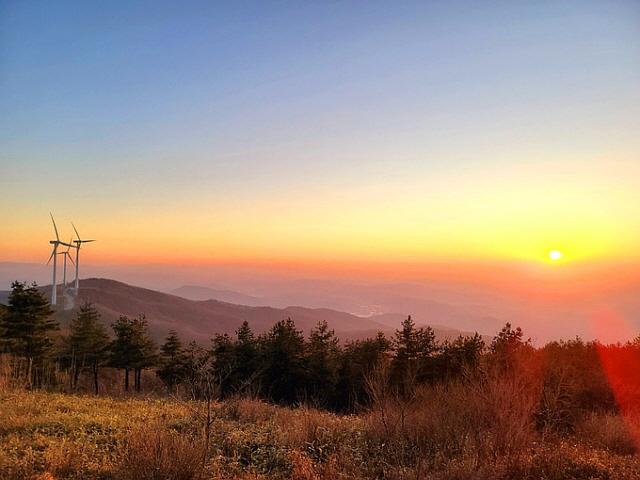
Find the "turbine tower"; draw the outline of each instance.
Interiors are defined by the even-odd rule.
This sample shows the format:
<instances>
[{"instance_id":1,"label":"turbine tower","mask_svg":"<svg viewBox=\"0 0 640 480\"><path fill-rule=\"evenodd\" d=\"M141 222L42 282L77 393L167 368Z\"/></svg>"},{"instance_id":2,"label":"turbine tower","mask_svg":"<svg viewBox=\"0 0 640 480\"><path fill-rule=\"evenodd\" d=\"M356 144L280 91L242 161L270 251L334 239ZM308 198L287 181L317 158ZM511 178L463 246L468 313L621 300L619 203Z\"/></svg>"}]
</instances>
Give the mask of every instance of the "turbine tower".
<instances>
[{"instance_id":1,"label":"turbine tower","mask_svg":"<svg viewBox=\"0 0 640 480\"><path fill-rule=\"evenodd\" d=\"M53 258L52 288L51 299L51 305L57 305L57 284L56 280L57 268L57 257L58 253L57 250L59 245L64 245L69 247L73 245L60 241L58 232L56 224L52 214L50 212L50 215L53 225L56 237L56 239L48 242L53 246L51 255L48 260L47 265L51 262Z\"/></svg>"},{"instance_id":2,"label":"turbine tower","mask_svg":"<svg viewBox=\"0 0 640 480\"><path fill-rule=\"evenodd\" d=\"M96 241L92 239L88 240L82 240L74 224L72 222L72 226L76 234L77 239L72 241L75 243L76 252L75 267L75 284L74 286L76 295L78 294L79 288L79 253L82 243L88 243Z\"/></svg>"}]
</instances>

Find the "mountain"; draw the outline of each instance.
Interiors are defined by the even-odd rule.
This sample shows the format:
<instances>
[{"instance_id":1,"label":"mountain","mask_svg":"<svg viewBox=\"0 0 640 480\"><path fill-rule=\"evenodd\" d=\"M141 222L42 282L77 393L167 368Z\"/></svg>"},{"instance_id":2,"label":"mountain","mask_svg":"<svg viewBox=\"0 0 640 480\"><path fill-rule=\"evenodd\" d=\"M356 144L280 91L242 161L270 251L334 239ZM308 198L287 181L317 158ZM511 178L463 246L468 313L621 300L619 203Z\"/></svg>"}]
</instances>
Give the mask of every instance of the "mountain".
<instances>
[{"instance_id":1,"label":"mountain","mask_svg":"<svg viewBox=\"0 0 640 480\"><path fill-rule=\"evenodd\" d=\"M149 322L151 331L156 340L161 340L171 328L175 330L186 340L195 340L204 344L216 333L233 334L243 321L247 320L256 333L261 333L270 329L277 321L290 317L296 322L297 327L307 334L319 321L326 320L342 341L373 336L379 331L391 334L400 324L405 315L398 314L386 314L378 316L364 317L326 308L311 308L295 306L281 308L241 305L214 300L197 301L108 279L92 278L80 281L80 295L69 310L59 309L56 314L63 326L67 324L80 304L86 301L93 303L101 313L104 322L109 324L121 315L134 316L144 314ZM463 332L451 328L435 327L436 335L441 339L454 337ZM74 302L73 296L61 296L67 302ZM6 300L8 292L1 292L0 299ZM49 288L41 287L48 292Z\"/></svg>"},{"instance_id":2,"label":"mountain","mask_svg":"<svg viewBox=\"0 0 640 480\"><path fill-rule=\"evenodd\" d=\"M192 300L206 300L210 299L251 306L267 306L282 308L295 304L311 308L328 308L362 317L373 318L378 322L394 328L398 325L398 314L406 315L411 314L418 325L436 325L442 329L473 331L478 328L487 331L498 331L505 323L501 316L513 317L507 313L509 303L507 299L500 298L488 300L475 292L471 292L467 289L466 296L458 294L455 288L442 285L430 287L404 284L362 285L333 281L310 280L299 279L278 284L274 282L258 295L248 295L237 290L221 289L197 285L186 285L168 292ZM485 302L491 305L500 305L500 308L488 307Z\"/></svg>"},{"instance_id":3,"label":"mountain","mask_svg":"<svg viewBox=\"0 0 640 480\"><path fill-rule=\"evenodd\" d=\"M270 305L262 298L248 295L238 292L229 290L217 289L194 285L184 285L169 292L170 294L191 300L201 301L208 300L217 300L223 302L252 306L261 306Z\"/></svg>"}]
</instances>

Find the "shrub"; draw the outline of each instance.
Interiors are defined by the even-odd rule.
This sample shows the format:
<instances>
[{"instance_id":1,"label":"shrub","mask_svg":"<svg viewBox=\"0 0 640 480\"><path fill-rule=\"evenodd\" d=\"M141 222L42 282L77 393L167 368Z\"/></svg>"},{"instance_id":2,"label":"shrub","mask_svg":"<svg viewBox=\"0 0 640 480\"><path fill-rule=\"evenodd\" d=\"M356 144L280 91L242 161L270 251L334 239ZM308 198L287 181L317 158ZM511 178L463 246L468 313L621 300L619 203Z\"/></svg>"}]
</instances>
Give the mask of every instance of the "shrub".
<instances>
[{"instance_id":1,"label":"shrub","mask_svg":"<svg viewBox=\"0 0 640 480\"><path fill-rule=\"evenodd\" d=\"M383 444L385 460L390 466L413 465L422 462L426 468L439 468L452 460L466 459L477 464L492 463L499 459L507 464L516 462L534 439L533 412L536 405L534 387L516 377L495 377L472 383L450 383L446 385L419 388L414 397L407 399L390 396L379 398L371 413L367 415L366 432L371 444Z\"/></svg>"},{"instance_id":2,"label":"shrub","mask_svg":"<svg viewBox=\"0 0 640 480\"><path fill-rule=\"evenodd\" d=\"M203 477L204 471L203 465L204 449L202 442L195 438L166 429L159 425L153 425L140 428L132 432L127 439L123 447L123 452L116 467L115 477L120 480L197 480Z\"/></svg>"},{"instance_id":3,"label":"shrub","mask_svg":"<svg viewBox=\"0 0 640 480\"><path fill-rule=\"evenodd\" d=\"M635 453L637 448L634 442L634 433L636 438L640 431L640 419L636 418L625 418L619 415L607 413L601 414L594 413L587 417L577 428L577 434L579 438L599 448L605 449L617 454L628 455Z\"/></svg>"}]
</instances>

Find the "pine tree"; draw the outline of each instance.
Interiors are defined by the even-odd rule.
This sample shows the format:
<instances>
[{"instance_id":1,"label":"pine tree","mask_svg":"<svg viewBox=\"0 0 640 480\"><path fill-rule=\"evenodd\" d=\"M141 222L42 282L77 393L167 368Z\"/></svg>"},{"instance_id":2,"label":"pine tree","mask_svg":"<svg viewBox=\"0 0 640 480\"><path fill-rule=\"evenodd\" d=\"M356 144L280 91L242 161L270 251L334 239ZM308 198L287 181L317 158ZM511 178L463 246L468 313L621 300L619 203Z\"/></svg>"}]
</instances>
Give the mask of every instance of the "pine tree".
<instances>
[{"instance_id":1,"label":"pine tree","mask_svg":"<svg viewBox=\"0 0 640 480\"><path fill-rule=\"evenodd\" d=\"M446 341L441 345L439 354L436 358L437 366L434 376L437 380L445 380L462 376L465 372L472 373L479 365L482 354L485 348L485 343L481 336L477 333L472 336L458 336L454 341Z\"/></svg>"},{"instance_id":2,"label":"pine tree","mask_svg":"<svg viewBox=\"0 0 640 480\"><path fill-rule=\"evenodd\" d=\"M188 386L191 396L195 399L201 397L201 384L200 380L204 376L203 373L211 368L210 356L209 352L204 349L194 341L191 341L185 350L185 371L186 383Z\"/></svg>"},{"instance_id":3,"label":"pine tree","mask_svg":"<svg viewBox=\"0 0 640 480\"><path fill-rule=\"evenodd\" d=\"M133 361L134 356L133 335L133 330L132 321L126 316L120 316L118 320L111 325L114 333L115 337L110 346L111 357L110 364L112 367L124 369L125 373L124 380L124 387L125 391L129 391L129 374Z\"/></svg>"},{"instance_id":4,"label":"pine tree","mask_svg":"<svg viewBox=\"0 0 640 480\"><path fill-rule=\"evenodd\" d=\"M307 393L317 402L325 407L335 394L335 390L338 380L338 375L340 352L339 343L334 331L330 329L326 321L320 321L317 325L311 332L307 348L308 374L308 386Z\"/></svg>"},{"instance_id":5,"label":"pine tree","mask_svg":"<svg viewBox=\"0 0 640 480\"><path fill-rule=\"evenodd\" d=\"M435 368L434 355L438 349L438 345L436 341L435 333L429 325L416 330L416 380L419 382L424 382L433 378Z\"/></svg>"},{"instance_id":6,"label":"pine tree","mask_svg":"<svg viewBox=\"0 0 640 480\"><path fill-rule=\"evenodd\" d=\"M388 360L388 354L391 348L391 344L381 331L373 338L349 342L345 345L341 357L338 383L336 388L337 394L333 405L338 411L350 412L364 406L368 406L370 402L367 380L373 371Z\"/></svg>"},{"instance_id":7,"label":"pine tree","mask_svg":"<svg viewBox=\"0 0 640 480\"><path fill-rule=\"evenodd\" d=\"M112 326L115 336L115 338L111 344L111 365L125 370L125 378L124 383L125 391L129 390L129 372L133 370L134 376L134 387L136 391L140 391L141 387L141 373L143 369L154 365L156 358L156 347L149 334L148 327L145 317L142 315L137 318L131 319L126 316L121 316Z\"/></svg>"},{"instance_id":8,"label":"pine tree","mask_svg":"<svg viewBox=\"0 0 640 480\"><path fill-rule=\"evenodd\" d=\"M155 365L157 361L157 348L153 340L150 335L148 328L148 324L144 315L140 315L139 317L133 320L133 337L136 355L133 362L134 378L134 387L137 392L141 392L141 374L144 369L149 368Z\"/></svg>"},{"instance_id":9,"label":"pine tree","mask_svg":"<svg viewBox=\"0 0 640 480\"><path fill-rule=\"evenodd\" d=\"M38 372L42 372L44 368L44 361L52 351L53 343L50 334L59 328L58 324L51 316L53 312L48 301L35 283L28 286L26 283L16 281L12 283L12 290L8 299L8 303L5 313L2 317L1 329L6 350L14 355L27 359L27 382L29 387L36 383Z\"/></svg>"},{"instance_id":10,"label":"pine tree","mask_svg":"<svg viewBox=\"0 0 640 480\"><path fill-rule=\"evenodd\" d=\"M401 394L409 394L415 382L424 380L428 375L431 365L431 356L436 349L435 335L431 327L417 328L410 315L402 323L401 329L397 330L393 341L394 357L391 366L391 382L399 388Z\"/></svg>"},{"instance_id":11,"label":"pine tree","mask_svg":"<svg viewBox=\"0 0 640 480\"><path fill-rule=\"evenodd\" d=\"M4 334L5 331L4 326L4 318L7 313L8 313L8 309L6 305L0 304L0 352L1 352L5 350L4 345L5 341Z\"/></svg>"},{"instance_id":12,"label":"pine tree","mask_svg":"<svg viewBox=\"0 0 640 480\"><path fill-rule=\"evenodd\" d=\"M258 343L247 321L244 321L236 332L236 339L234 343L234 362L235 366L234 385L234 389L238 392L245 391L251 387L255 387L255 383L258 379L261 372L258 362L259 358L259 352Z\"/></svg>"},{"instance_id":13,"label":"pine tree","mask_svg":"<svg viewBox=\"0 0 640 480\"><path fill-rule=\"evenodd\" d=\"M94 390L97 395L99 388L98 375L100 366L107 360L106 355L109 344L109 338L105 327L100 320L100 315L96 308L90 303L85 303L72 321L70 327L70 334L67 340L67 348L68 354L72 359L72 387L77 388L79 374L86 368L90 368L93 375Z\"/></svg>"},{"instance_id":14,"label":"pine tree","mask_svg":"<svg viewBox=\"0 0 640 480\"><path fill-rule=\"evenodd\" d=\"M175 330L171 330L166 338L165 342L160 349L160 367L156 373L165 384L169 390L177 389L178 385L184 381L186 373L187 364L187 360L184 348Z\"/></svg>"},{"instance_id":15,"label":"pine tree","mask_svg":"<svg viewBox=\"0 0 640 480\"><path fill-rule=\"evenodd\" d=\"M531 339L523 340L523 330L519 327L513 329L510 323L506 323L500 332L493 339L490 347L490 351L495 365L505 370L511 369L517 356L524 348L529 347L531 343Z\"/></svg>"},{"instance_id":16,"label":"pine tree","mask_svg":"<svg viewBox=\"0 0 640 480\"><path fill-rule=\"evenodd\" d=\"M304 352L305 348L304 336L301 331L297 330L293 321L289 318L275 324L265 337L261 339L263 345L264 379L266 391L266 396L277 402L292 404L299 399L299 395L304 386L306 373Z\"/></svg>"},{"instance_id":17,"label":"pine tree","mask_svg":"<svg viewBox=\"0 0 640 480\"><path fill-rule=\"evenodd\" d=\"M232 392L234 372L236 368L234 350L234 345L229 335L225 334L222 335L218 334L212 340L212 347L210 351L210 356L212 363L211 370L212 378L216 383L219 390L219 395L223 397L229 396Z\"/></svg>"}]
</instances>

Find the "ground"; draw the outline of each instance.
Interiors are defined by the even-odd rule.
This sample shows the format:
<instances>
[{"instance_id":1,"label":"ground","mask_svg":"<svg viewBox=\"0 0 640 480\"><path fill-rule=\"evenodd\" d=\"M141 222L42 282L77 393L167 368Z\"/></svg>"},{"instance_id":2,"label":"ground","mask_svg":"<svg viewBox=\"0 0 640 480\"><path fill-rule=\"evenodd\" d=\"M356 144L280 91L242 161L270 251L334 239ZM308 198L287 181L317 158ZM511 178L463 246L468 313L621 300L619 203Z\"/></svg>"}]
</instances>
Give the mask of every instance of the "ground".
<instances>
[{"instance_id":1,"label":"ground","mask_svg":"<svg viewBox=\"0 0 640 480\"><path fill-rule=\"evenodd\" d=\"M508 431L502 444L498 430L479 430L475 433L464 425L474 419L458 423L443 418L433 423L433 417L423 414L412 418L396 406L381 408L362 415L339 416L307 408L282 408L251 400L240 399L213 404L209 448L205 454L206 409L204 403L152 398L113 398L38 392L11 391L0 393L0 479L155 479L254 478L331 479L335 478L488 479L627 479L640 478L640 460L624 431L624 424L612 416L591 417L578 434L555 435L515 431L502 421L500 428ZM453 401L452 415L457 407Z\"/></svg>"}]
</instances>

